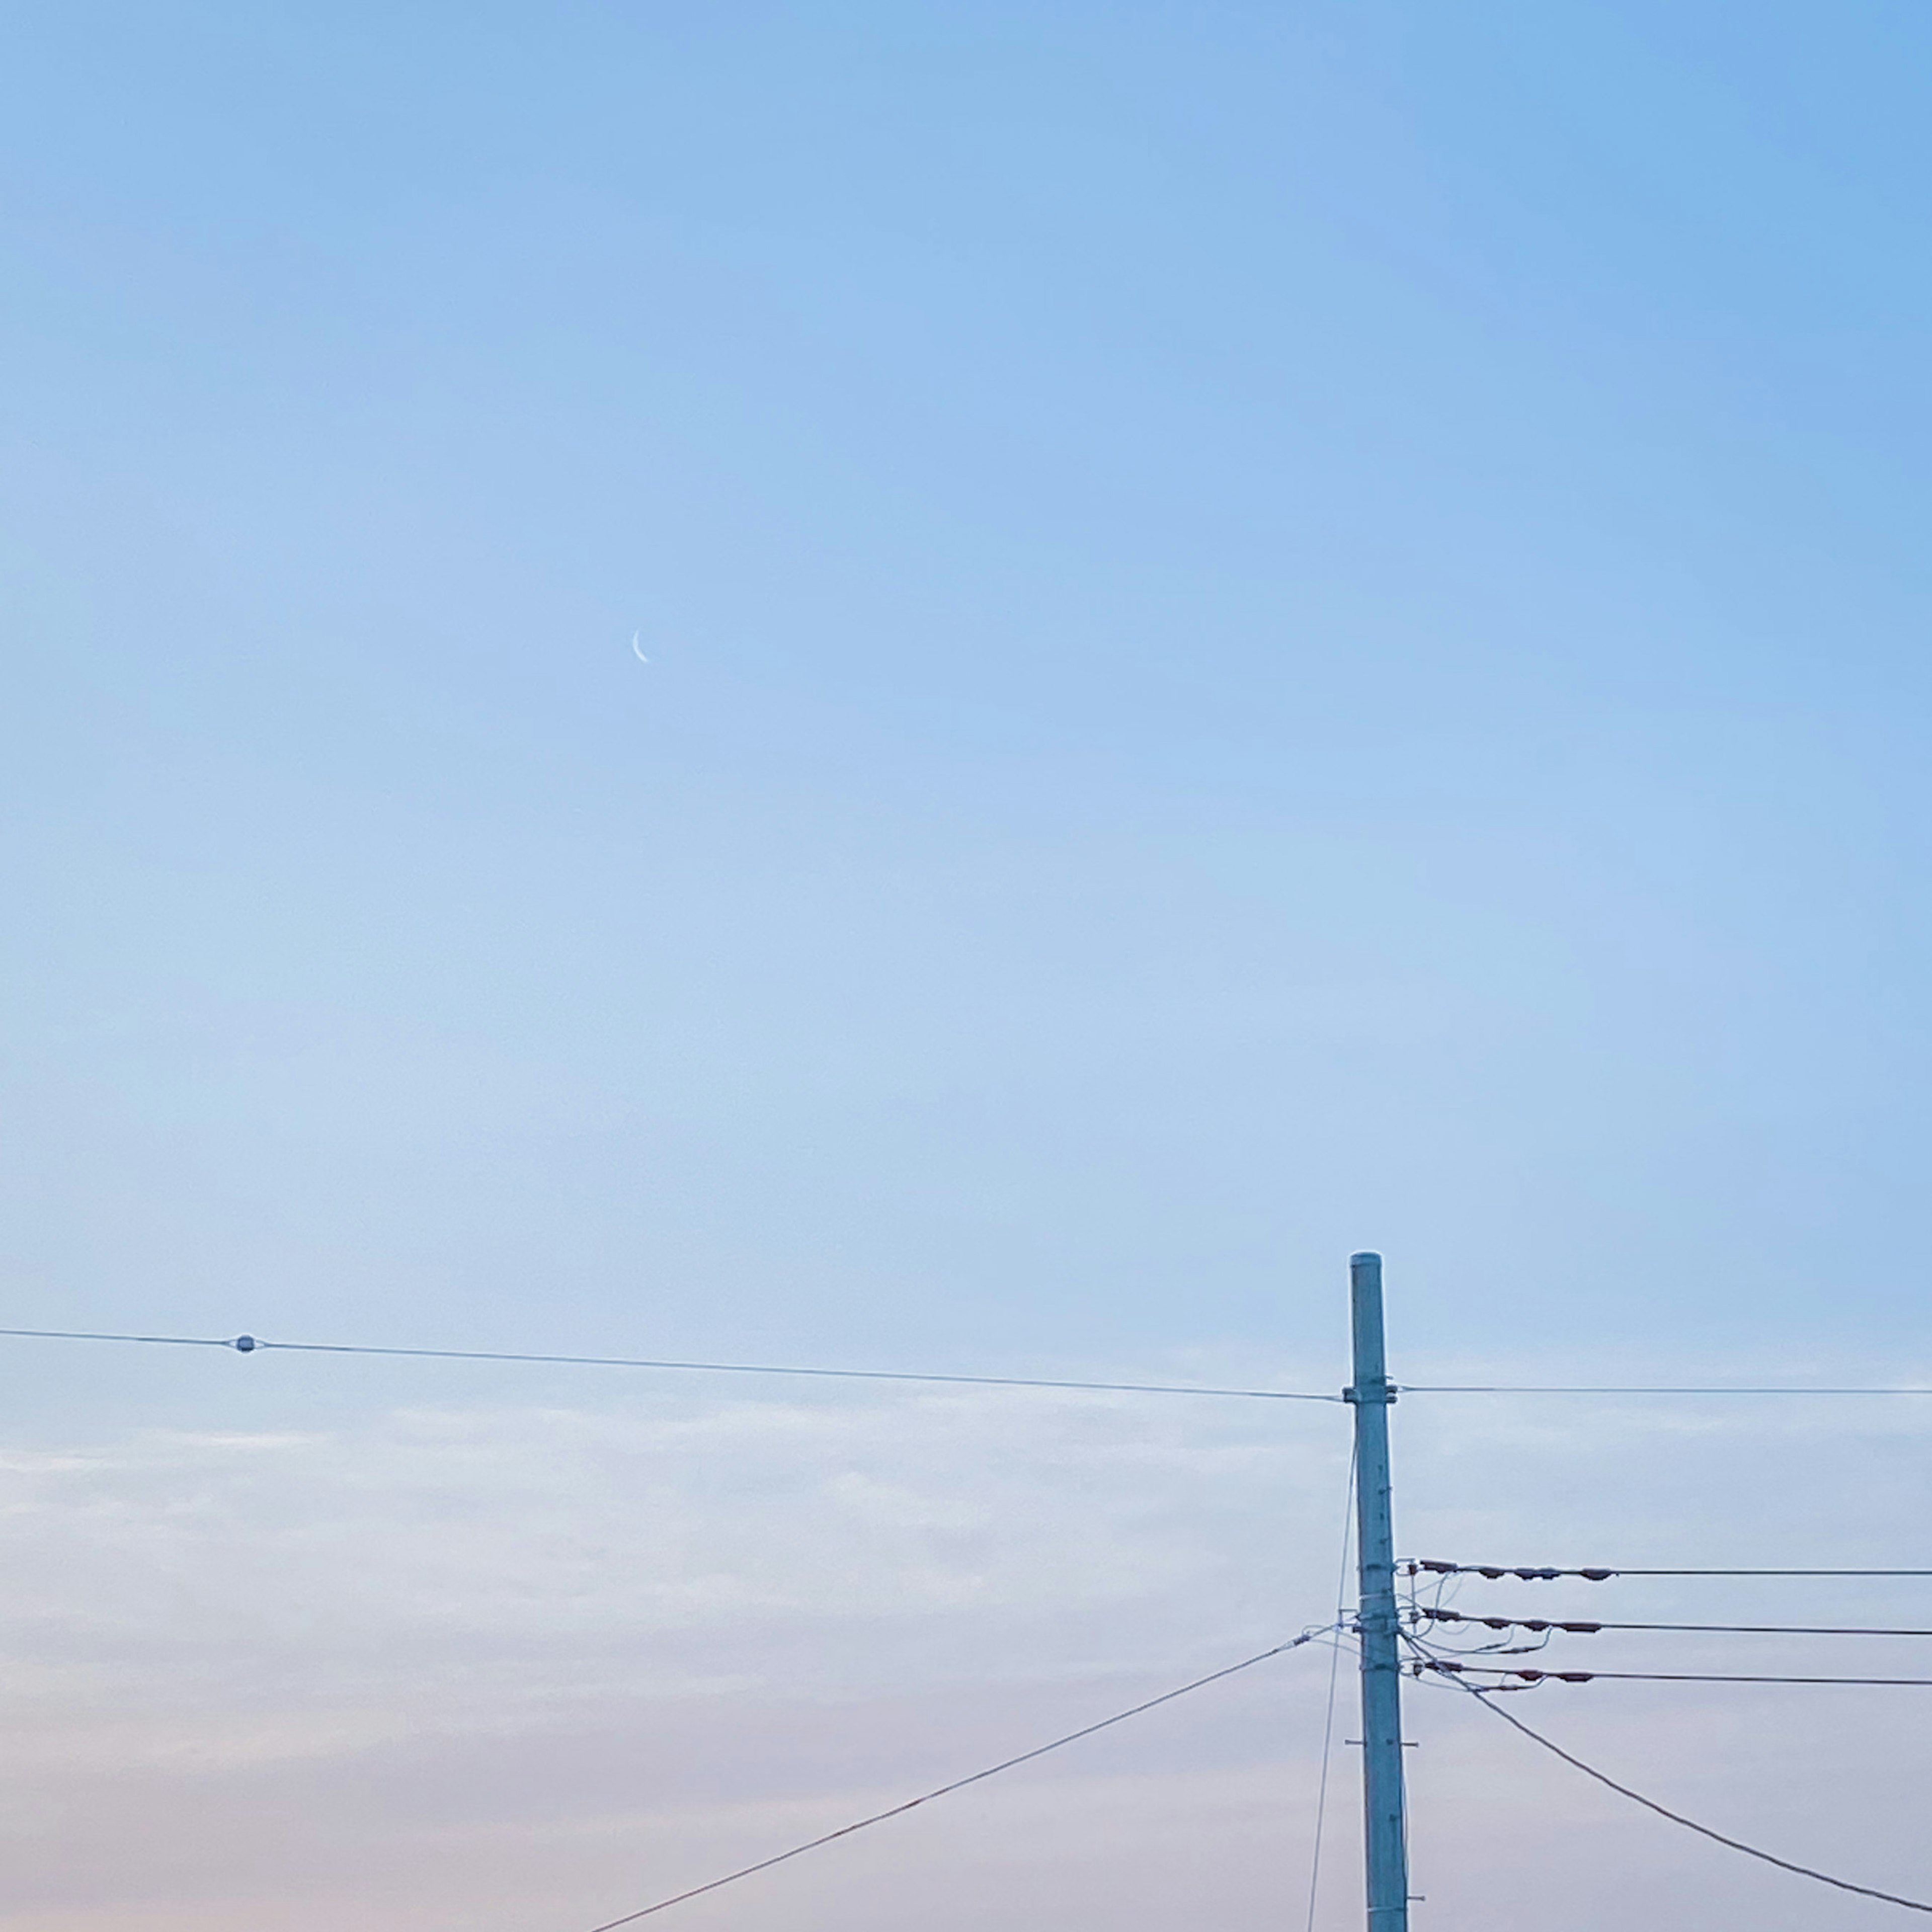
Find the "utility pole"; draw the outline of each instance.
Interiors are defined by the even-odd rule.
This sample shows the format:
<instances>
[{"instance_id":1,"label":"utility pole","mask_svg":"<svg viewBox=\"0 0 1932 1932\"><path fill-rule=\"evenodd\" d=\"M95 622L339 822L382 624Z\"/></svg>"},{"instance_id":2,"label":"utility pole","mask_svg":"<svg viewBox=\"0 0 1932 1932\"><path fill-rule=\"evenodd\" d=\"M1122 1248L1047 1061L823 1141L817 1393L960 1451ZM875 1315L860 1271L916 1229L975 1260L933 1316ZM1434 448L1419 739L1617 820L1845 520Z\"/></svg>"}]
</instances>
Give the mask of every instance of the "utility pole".
<instances>
[{"instance_id":1,"label":"utility pole","mask_svg":"<svg viewBox=\"0 0 1932 1932\"><path fill-rule=\"evenodd\" d=\"M1401 1714L1398 1611L1395 1593L1388 1409L1396 1397L1386 1373L1381 1256L1362 1252L1350 1258L1353 1381L1344 1396L1354 1408L1367 1932L1407 1932L1408 1899Z\"/></svg>"}]
</instances>

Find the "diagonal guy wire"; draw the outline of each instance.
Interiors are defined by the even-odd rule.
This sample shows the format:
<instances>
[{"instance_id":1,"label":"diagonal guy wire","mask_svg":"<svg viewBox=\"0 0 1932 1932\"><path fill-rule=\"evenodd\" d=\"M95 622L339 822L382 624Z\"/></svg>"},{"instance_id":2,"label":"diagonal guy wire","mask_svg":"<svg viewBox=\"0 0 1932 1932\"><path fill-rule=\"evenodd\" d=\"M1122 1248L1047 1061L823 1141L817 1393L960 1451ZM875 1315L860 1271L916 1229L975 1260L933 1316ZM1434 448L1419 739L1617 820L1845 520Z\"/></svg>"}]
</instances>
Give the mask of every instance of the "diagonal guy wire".
<instances>
[{"instance_id":1,"label":"diagonal guy wire","mask_svg":"<svg viewBox=\"0 0 1932 1932\"><path fill-rule=\"evenodd\" d=\"M1029 1762L1308 1643L1330 1631L1324 1626L1171 1690L1028 1751L703 1884L600 1924L591 1932L610 1932L759 1873Z\"/></svg>"}]
</instances>

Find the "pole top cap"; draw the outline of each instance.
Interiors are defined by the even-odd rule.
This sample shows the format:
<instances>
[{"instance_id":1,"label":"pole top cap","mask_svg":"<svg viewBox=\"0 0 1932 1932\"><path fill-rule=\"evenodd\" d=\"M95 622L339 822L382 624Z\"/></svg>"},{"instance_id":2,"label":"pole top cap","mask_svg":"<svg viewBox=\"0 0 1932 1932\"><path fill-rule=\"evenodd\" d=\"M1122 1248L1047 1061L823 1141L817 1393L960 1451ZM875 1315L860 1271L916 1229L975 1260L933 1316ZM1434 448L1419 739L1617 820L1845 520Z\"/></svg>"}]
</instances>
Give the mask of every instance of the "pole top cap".
<instances>
[{"instance_id":1,"label":"pole top cap","mask_svg":"<svg viewBox=\"0 0 1932 1932\"><path fill-rule=\"evenodd\" d=\"M1372 1263L1379 1264L1382 1258L1379 1252L1376 1251L1360 1251L1352 1255L1350 1259L1352 1265Z\"/></svg>"}]
</instances>

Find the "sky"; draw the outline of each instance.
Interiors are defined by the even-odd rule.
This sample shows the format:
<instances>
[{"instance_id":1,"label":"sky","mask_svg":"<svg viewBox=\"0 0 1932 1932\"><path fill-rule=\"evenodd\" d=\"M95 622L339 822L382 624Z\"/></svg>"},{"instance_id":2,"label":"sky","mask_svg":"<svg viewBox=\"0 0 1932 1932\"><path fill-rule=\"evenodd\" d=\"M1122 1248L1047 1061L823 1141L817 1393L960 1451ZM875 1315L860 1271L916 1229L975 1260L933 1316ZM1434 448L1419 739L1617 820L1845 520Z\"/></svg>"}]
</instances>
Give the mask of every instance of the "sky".
<instances>
[{"instance_id":1,"label":"sky","mask_svg":"<svg viewBox=\"0 0 1932 1932\"><path fill-rule=\"evenodd\" d=\"M0 1243L7 1326L1335 1390L1345 1381L1346 1256L1388 1256L1392 1372L1404 1382L1932 1382L1921 1235L1932 1110L1928 483L1931 20L1904 4L1042 4L126 5L9 8L0 98L0 603L9 700L0 710ZM20 1750L0 1778L7 1932L575 1932L1334 1618L1348 1446L1333 1406L777 1382L14 1340L0 1345L0 1707ZM1304 1922L1330 1653L1318 1646L675 1915L698 1928L1283 1923ZM1922 1566L1930 1404L1414 1396L1396 1415L1397 1526L1411 1552L1511 1562ZM1413 1697L1418 1928L1528 1927L1561 1882L1580 1932L1640 1921L1851 1928L1887 1911L1749 1864L1623 1807L1446 1691ZM1728 1832L1862 1882L1932 1896L1901 1792L1926 1768L1912 1693L1604 1684L1527 1700L1566 1746ZM1932 1624L1922 1585L1618 1584L1636 1619ZM1359 1922L1345 1671L1316 1925ZM1616 1639L1630 1668L1749 1669L1734 1645ZM1873 1639L1824 1666L1932 1676L1910 1645ZM1818 1646L1762 1640L1757 1667L1818 1668Z\"/></svg>"}]
</instances>

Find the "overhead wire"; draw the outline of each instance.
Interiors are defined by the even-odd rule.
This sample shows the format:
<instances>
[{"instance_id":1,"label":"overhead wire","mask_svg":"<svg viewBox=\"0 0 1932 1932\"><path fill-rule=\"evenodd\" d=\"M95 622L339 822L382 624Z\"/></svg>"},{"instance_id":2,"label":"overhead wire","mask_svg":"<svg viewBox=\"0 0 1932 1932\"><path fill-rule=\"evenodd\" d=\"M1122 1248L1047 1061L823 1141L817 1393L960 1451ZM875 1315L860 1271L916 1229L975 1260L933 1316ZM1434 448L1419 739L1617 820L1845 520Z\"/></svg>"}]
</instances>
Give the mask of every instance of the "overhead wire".
<instances>
[{"instance_id":1,"label":"overhead wire","mask_svg":"<svg viewBox=\"0 0 1932 1932\"><path fill-rule=\"evenodd\" d=\"M545 1352L281 1341L244 1334L231 1338L0 1328L0 1336L225 1348L244 1354L268 1351L332 1355L633 1369L770 1376L1341 1403L1340 1394L1202 1385L722 1362Z\"/></svg>"},{"instance_id":2,"label":"overhead wire","mask_svg":"<svg viewBox=\"0 0 1932 1932\"><path fill-rule=\"evenodd\" d=\"M1400 1385L1399 1394L1465 1394L1698 1396L1932 1396L1932 1386L1834 1386L1793 1384L1752 1386L1718 1385L1582 1385L1425 1384L1405 1382Z\"/></svg>"},{"instance_id":3,"label":"overhead wire","mask_svg":"<svg viewBox=\"0 0 1932 1932\"><path fill-rule=\"evenodd\" d=\"M1499 1618L1443 1608L1420 1607L1416 1614L1432 1622L1481 1626L1490 1630L1521 1629L1527 1631L1594 1634L1603 1630L1708 1634L1794 1634L1894 1637L1932 1637L1932 1628L1858 1627L1758 1626Z\"/></svg>"},{"instance_id":4,"label":"overhead wire","mask_svg":"<svg viewBox=\"0 0 1932 1932\"><path fill-rule=\"evenodd\" d=\"M1306 1932L1315 1932L1342 1646L1331 1646L1331 1658L1327 1690L1316 1808L1312 1846ZM1352 1446L1345 1487L1344 1523L1337 1585L1335 1630L1343 1628L1350 1550L1354 1529L1358 1451Z\"/></svg>"},{"instance_id":5,"label":"overhead wire","mask_svg":"<svg viewBox=\"0 0 1932 1932\"><path fill-rule=\"evenodd\" d=\"M1571 1568L1458 1563L1428 1559L1401 1559L1397 1569L1407 1576L1480 1575L1490 1580L1543 1581L1569 1577L1599 1582L1618 1577L1795 1578L1922 1578L1932 1576L1932 1568L1634 1568L1603 1566Z\"/></svg>"},{"instance_id":6,"label":"overhead wire","mask_svg":"<svg viewBox=\"0 0 1932 1932\"><path fill-rule=\"evenodd\" d=\"M1005 1760L709 1881L598 1924L590 1932L611 1932L772 1868L1036 1760L1328 1635L1331 1627L1324 1626L1304 1631L1295 1638Z\"/></svg>"},{"instance_id":7,"label":"overhead wire","mask_svg":"<svg viewBox=\"0 0 1932 1932\"><path fill-rule=\"evenodd\" d=\"M1696 1821L1626 1786L1555 1743L1496 1702L1490 1691L1468 1684L1455 1684L1487 1710L1553 1755L1615 1792L1675 1824L1732 1850L1792 1874L1844 1891L1923 1913L1932 1913L1932 1904L1852 1882L1786 1859Z\"/></svg>"},{"instance_id":8,"label":"overhead wire","mask_svg":"<svg viewBox=\"0 0 1932 1932\"><path fill-rule=\"evenodd\" d=\"M850 1369L795 1365L730 1363L548 1352L276 1341L252 1336L207 1336L28 1328L0 1328L0 1338L58 1340L232 1349L244 1353L272 1350L307 1353L792 1376L1340 1403L1346 1399L1338 1393L1178 1384ZM1672 1396L1932 1396L1932 1386L1435 1384L1404 1383L1391 1392L1402 1394L1612 1395Z\"/></svg>"},{"instance_id":9,"label":"overhead wire","mask_svg":"<svg viewBox=\"0 0 1932 1932\"><path fill-rule=\"evenodd\" d=\"M577 1366L914 1384L1341 1403L1340 1394L1253 1388L728 1362L555 1352L283 1341L247 1335L224 1337L0 1327L0 1337L389 1358ZM1778 1868L1838 1888L1925 1912L1931 1906L1798 1865L1697 1823L1626 1787L1556 1745L1492 1701L1495 1693L1531 1688L1544 1682L1619 1681L1932 1688L1932 1679L1633 1672L1561 1672L1473 1666L1430 1654L1420 1646L1418 1672L1466 1691L1534 1742L1620 1795L1693 1832ZM1337 1625L1312 1631L1018 1756L592 1929L610 1932L754 1874L1038 1758L1340 1629ZM1907 1396L1932 1395L1932 1386L1462 1384L1402 1384L1402 1394L1690 1396ZM1660 1568L1510 1567L1411 1561L1406 1574L1544 1580L1568 1576L1600 1582L1616 1576L1910 1578L1932 1577L1932 1569ZM1589 1632L1605 1629L1712 1634L1930 1636L1932 1631L1859 1628L1580 1623L1478 1618L1440 1609L1427 1613L1442 1621L1482 1623L1488 1628ZM1331 1667L1310 1886L1310 1924L1316 1906L1340 1646ZM1474 1673L1518 1682L1480 1685L1466 1681Z\"/></svg>"},{"instance_id":10,"label":"overhead wire","mask_svg":"<svg viewBox=\"0 0 1932 1932\"><path fill-rule=\"evenodd\" d=\"M1419 1675L1425 1671L1457 1676L1480 1675L1520 1679L1529 1684L1550 1681L1580 1684L1604 1680L1666 1682L1932 1688L1932 1678L1766 1674L1641 1672L1590 1670L1563 1670L1473 1665L1444 1657L1425 1654L1413 1666Z\"/></svg>"},{"instance_id":11,"label":"overhead wire","mask_svg":"<svg viewBox=\"0 0 1932 1932\"><path fill-rule=\"evenodd\" d=\"M235 1348L239 1346L238 1338L226 1338L75 1330L26 1328L0 1328L0 1337L122 1342L159 1346ZM251 1347L254 1346L252 1338L243 1338Z\"/></svg>"}]
</instances>

